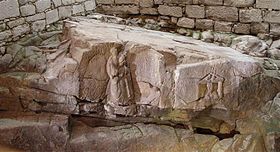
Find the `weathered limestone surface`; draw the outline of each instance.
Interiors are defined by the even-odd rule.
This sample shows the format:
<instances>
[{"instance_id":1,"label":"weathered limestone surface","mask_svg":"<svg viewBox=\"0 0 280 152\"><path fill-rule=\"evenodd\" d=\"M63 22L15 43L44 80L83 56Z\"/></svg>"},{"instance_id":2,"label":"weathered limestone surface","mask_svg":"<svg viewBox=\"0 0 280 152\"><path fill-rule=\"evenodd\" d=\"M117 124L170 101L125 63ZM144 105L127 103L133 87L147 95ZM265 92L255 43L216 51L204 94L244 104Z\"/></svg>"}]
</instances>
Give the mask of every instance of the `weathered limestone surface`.
<instances>
[{"instance_id":1,"label":"weathered limestone surface","mask_svg":"<svg viewBox=\"0 0 280 152\"><path fill-rule=\"evenodd\" d=\"M279 71L280 63L277 59L277 52L269 51L273 59L265 58L255 58L246 54L257 56L263 56L263 48L267 47L264 41L246 36L234 38L233 49L216 45L169 33L152 31L130 26L105 23L87 18L75 18L65 23L63 34L59 32L49 32L31 36L23 39L1 51L0 65L0 144L11 146L28 151L89 151L93 149L100 151L210 151L279 151L279 94L280 88ZM215 40L227 43L225 35L218 35L208 31L202 33L202 37L206 42ZM274 40L270 49L279 49L279 43ZM40 114L30 113L22 113L22 111L34 111ZM81 115L87 116L88 122L83 119ZM203 134L202 129L206 129L207 135ZM45 114L44 112L58 113L56 114ZM68 119L71 113L73 118Z\"/></svg>"},{"instance_id":2,"label":"weathered limestone surface","mask_svg":"<svg viewBox=\"0 0 280 152\"><path fill-rule=\"evenodd\" d=\"M213 44L209 44L189 38L166 33L144 30L144 29L104 23L94 20L88 20L81 18L76 18L77 22L66 22L62 42L58 42L58 36L48 36L47 40L41 40L39 47L24 47L16 44L8 48L8 53L3 60L3 71L0 77L1 86L5 93L3 99L15 100L15 109L29 109L35 111L48 111L61 113L76 114L93 111L100 115L112 117L116 115L133 116L156 116L162 119L186 121L194 116L192 112L200 112L211 107L227 112L234 113L242 110L246 115L252 112L252 106L261 106L263 102L270 100L279 90L279 80L266 76L259 62L251 57L238 52L247 53L246 47L254 47L255 41L250 42L247 46L246 41L236 45L237 51L224 47L219 47ZM182 118L178 119L169 109L193 111ZM266 46L257 45L251 53L261 57ZM205 41L213 41L214 37L209 37L206 33L202 35ZM273 89L267 89L267 82L271 83ZM2 109L12 108L4 103ZM50 51L46 54L40 54L41 51ZM241 90L246 89L250 84L250 89L246 91ZM30 63L37 68L31 68ZM54 47L53 51L46 50ZM257 96L254 92L260 92ZM232 118L224 118L228 120Z\"/></svg>"}]
</instances>

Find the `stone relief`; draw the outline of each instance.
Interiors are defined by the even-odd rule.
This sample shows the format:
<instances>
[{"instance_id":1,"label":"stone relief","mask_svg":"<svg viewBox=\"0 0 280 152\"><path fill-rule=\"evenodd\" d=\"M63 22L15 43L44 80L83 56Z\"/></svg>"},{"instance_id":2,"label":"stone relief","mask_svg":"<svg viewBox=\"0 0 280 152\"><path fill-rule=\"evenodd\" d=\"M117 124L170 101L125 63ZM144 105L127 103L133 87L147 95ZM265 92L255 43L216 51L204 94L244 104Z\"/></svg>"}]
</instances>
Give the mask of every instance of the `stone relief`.
<instances>
[{"instance_id":1,"label":"stone relief","mask_svg":"<svg viewBox=\"0 0 280 152\"><path fill-rule=\"evenodd\" d=\"M199 92L199 98L203 98L207 100L216 99L221 99L223 96L223 86L224 78L221 77L215 74L211 73L207 75L204 78L199 81L199 89L198 94Z\"/></svg>"},{"instance_id":2,"label":"stone relief","mask_svg":"<svg viewBox=\"0 0 280 152\"><path fill-rule=\"evenodd\" d=\"M111 56L109 58L107 62L106 67L107 73L109 77L109 80L106 92L107 94L107 105L105 105L105 109L107 109L107 112L111 113L121 107L126 107L132 105L133 103L134 94L133 93L131 76L128 68L126 64L126 53L119 52L119 50L115 47L110 49ZM132 111L134 110L130 110L128 111ZM120 113L123 114L123 112Z\"/></svg>"}]
</instances>

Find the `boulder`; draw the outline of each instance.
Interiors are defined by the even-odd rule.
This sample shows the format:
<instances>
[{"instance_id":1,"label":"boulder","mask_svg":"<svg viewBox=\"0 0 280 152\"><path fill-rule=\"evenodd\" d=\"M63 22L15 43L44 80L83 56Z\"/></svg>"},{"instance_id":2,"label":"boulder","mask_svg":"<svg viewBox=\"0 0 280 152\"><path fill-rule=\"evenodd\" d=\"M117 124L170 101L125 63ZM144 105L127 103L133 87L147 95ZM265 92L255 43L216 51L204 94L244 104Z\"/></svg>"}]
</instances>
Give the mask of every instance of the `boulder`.
<instances>
[{"instance_id":1,"label":"boulder","mask_svg":"<svg viewBox=\"0 0 280 152\"><path fill-rule=\"evenodd\" d=\"M267 52L268 46L265 42L261 40L257 37L253 36L245 35L244 36L240 36L233 39L231 46L231 48L232 48L244 54L247 54L258 57L263 57L267 56Z\"/></svg>"}]
</instances>

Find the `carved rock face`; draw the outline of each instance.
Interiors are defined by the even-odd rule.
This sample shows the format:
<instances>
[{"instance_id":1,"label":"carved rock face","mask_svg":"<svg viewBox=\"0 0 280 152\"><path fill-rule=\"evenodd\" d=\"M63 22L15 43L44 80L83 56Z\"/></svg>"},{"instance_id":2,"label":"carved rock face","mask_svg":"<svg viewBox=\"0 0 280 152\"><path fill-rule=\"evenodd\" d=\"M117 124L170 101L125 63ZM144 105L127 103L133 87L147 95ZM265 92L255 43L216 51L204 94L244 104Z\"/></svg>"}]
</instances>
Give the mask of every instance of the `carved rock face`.
<instances>
[{"instance_id":1,"label":"carved rock face","mask_svg":"<svg viewBox=\"0 0 280 152\"><path fill-rule=\"evenodd\" d=\"M26 116L15 121L13 117L9 121L5 120L8 116L0 115L0 121L7 122L0 125L0 142L6 138L4 144L10 143L20 148L22 143L13 143L14 139L7 136L6 130L13 135L17 133L18 127L5 127L16 122L20 128L27 129L19 135L24 139L23 143L32 144L46 135L48 141L59 136L56 143L42 142L46 149L63 151L79 151L97 149L101 151L114 151L118 150L139 151L188 151L238 151L241 146L243 151L264 149L264 145L269 149L273 150L278 148L279 134L278 123L274 123L279 117L279 95L275 96L280 90L280 81L276 74L278 69L276 64L271 64L277 68L264 69L258 60L227 47L221 47L184 37L167 33L151 31L120 25L101 23L94 20L78 19L74 22L70 21L65 23L64 39L52 50L38 48L38 52L50 51L42 56L46 61L45 70L41 71L12 68L0 72L0 111L32 111L82 115L98 117L98 122L76 122L76 116L69 122L68 117L57 115L48 115L37 123L37 117L45 114ZM218 141L219 136L203 135L191 132L193 126L196 129L202 128L226 135L230 134L230 138ZM174 125L174 121L176 125L188 126L190 130L169 127ZM41 150L39 146L29 147L22 147L28 149ZM106 123L107 127L94 127L99 123ZM163 123L171 126L163 126L148 123ZM40 130L33 136L32 132L35 127ZM117 120L131 123L134 125L125 125ZM72 124L71 129L67 129L68 123ZM107 117L114 120L103 120ZM61 119L57 122L53 117ZM241 133L231 133L236 130ZM108 127L111 122L113 127ZM23 67L29 67L28 63ZM266 102L275 98L272 102ZM30 126L25 126L31 122Z\"/></svg>"},{"instance_id":2,"label":"carved rock face","mask_svg":"<svg viewBox=\"0 0 280 152\"><path fill-rule=\"evenodd\" d=\"M260 63L251 57L227 47L219 47L213 44L209 44L189 38L176 35L120 25L101 23L95 20L87 20L80 19L76 22L69 21L65 23L64 40L58 47L57 51L46 56L48 63L47 68L42 74L26 73L22 74L8 73L0 75L2 89L5 94L3 98L15 99L26 108L36 111L47 111L72 114L93 113L102 116L107 113L111 115L155 117L166 120L188 121L199 112L211 109L210 113L219 119L227 121L250 114L265 102L273 98L280 89L279 80L265 75ZM112 54L112 48L116 48L116 52ZM223 115L215 113L222 110ZM6 89L12 86L16 86L11 89Z\"/></svg>"},{"instance_id":3,"label":"carved rock face","mask_svg":"<svg viewBox=\"0 0 280 152\"><path fill-rule=\"evenodd\" d=\"M108 75L104 72L106 68L105 64L110 56L110 49L114 47L118 48L120 53L126 53L125 60L133 83L134 103L139 106L153 106L161 109L168 108L183 110L201 111L211 107L227 111L237 111L242 110L246 111L250 106L251 102L260 103L273 97L279 88L278 86L271 94L262 88L262 82L258 78L263 76L263 71L259 63L252 58L229 48L220 47L183 37L177 36L170 34L146 30L118 25L100 23L94 20L90 21L82 20L78 22L67 22L66 26L68 33L63 33L73 40L70 50L72 57L78 61L80 65L80 78L84 81L90 77L100 77L100 79L95 78L89 81L96 81L90 85L87 82L80 86L80 97L92 100L106 100L106 88L108 81ZM266 92L267 94L251 100L247 101L253 91ZM240 91L253 83L260 84L247 91ZM87 87L89 94L83 94ZM83 77L84 73L88 73L87 77ZM93 61L97 64L92 65ZM126 88L118 88L121 90Z\"/></svg>"}]
</instances>

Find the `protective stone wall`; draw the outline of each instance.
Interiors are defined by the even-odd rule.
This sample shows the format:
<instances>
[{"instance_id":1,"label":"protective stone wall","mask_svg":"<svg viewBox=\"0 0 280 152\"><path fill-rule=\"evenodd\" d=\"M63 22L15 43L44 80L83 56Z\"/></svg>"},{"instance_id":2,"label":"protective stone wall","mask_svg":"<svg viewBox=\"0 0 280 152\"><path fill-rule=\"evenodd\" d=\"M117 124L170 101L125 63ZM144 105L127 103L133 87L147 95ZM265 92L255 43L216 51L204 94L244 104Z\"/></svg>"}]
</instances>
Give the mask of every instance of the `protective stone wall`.
<instances>
[{"instance_id":1,"label":"protective stone wall","mask_svg":"<svg viewBox=\"0 0 280 152\"><path fill-rule=\"evenodd\" d=\"M0 46L5 44L7 42L15 41L19 38L24 36L29 33L42 31L51 25L58 21L74 15L85 15L92 12L95 8L95 0L0 0Z\"/></svg>"},{"instance_id":2,"label":"protective stone wall","mask_svg":"<svg viewBox=\"0 0 280 152\"><path fill-rule=\"evenodd\" d=\"M189 29L206 30L212 30L220 32L233 32L239 34L251 34L255 35L259 33L269 33L273 35L280 35L280 0L96 0L98 11L102 13L135 16L142 15L154 17L157 17L162 20L168 21L169 24Z\"/></svg>"}]
</instances>

